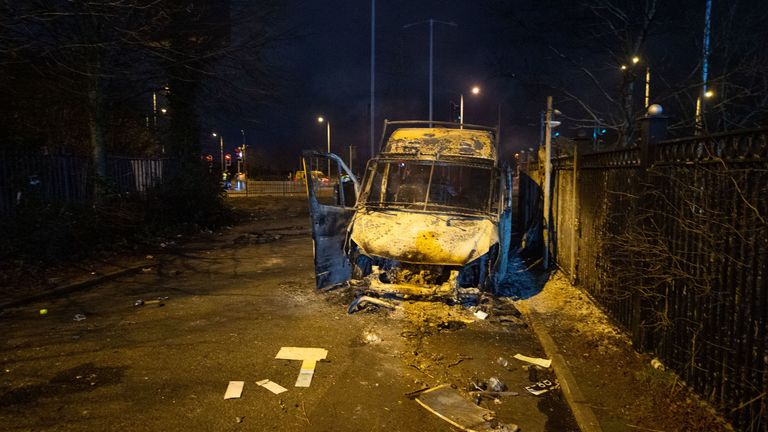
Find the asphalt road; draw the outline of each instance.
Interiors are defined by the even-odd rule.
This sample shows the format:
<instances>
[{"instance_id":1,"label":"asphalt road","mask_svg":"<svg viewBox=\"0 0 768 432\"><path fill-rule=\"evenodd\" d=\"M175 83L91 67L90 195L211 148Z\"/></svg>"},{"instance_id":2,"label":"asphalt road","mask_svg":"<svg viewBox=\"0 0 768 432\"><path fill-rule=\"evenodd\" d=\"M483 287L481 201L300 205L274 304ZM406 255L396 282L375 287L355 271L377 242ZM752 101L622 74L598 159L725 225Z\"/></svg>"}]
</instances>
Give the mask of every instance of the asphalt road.
<instances>
[{"instance_id":1,"label":"asphalt road","mask_svg":"<svg viewBox=\"0 0 768 432\"><path fill-rule=\"evenodd\" d=\"M407 398L406 393L445 383L454 385L466 398L469 383L497 377L521 395L482 400L481 405L495 411L500 422L518 424L523 431L565 431L578 429L558 390L536 397L525 392L531 377L512 356L517 353L543 357L543 351L528 327L513 320L502 325L494 313L484 322L473 318L470 310L438 304L404 303L402 311L368 310L348 315L345 310L353 294L345 290L323 292L315 291L308 217L303 199L276 202L240 202L253 208L254 220L221 234L203 236L148 260L148 270L61 297L0 312L0 429L11 431L435 431L459 430ZM309 388L294 388L301 362L273 358L282 346L316 347L328 349L327 360L317 364L314 380ZM223 400L228 381L246 381L241 399ZM255 383L268 378L289 390L276 396ZM135 300L167 297L163 305L134 306ZM510 361L506 368L497 363L499 356ZM73 319L79 313L86 318L78 322Z\"/></svg>"}]
</instances>

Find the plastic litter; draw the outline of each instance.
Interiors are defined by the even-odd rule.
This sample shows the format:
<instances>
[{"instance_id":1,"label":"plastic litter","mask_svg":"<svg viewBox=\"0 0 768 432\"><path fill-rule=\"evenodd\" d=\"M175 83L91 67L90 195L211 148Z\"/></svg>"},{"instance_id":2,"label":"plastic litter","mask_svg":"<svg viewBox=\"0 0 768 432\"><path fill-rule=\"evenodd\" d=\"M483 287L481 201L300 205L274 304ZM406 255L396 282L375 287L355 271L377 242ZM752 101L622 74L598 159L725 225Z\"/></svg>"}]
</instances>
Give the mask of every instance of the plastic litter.
<instances>
[{"instance_id":1,"label":"plastic litter","mask_svg":"<svg viewBox=\"0 0 768 432\"><path fill-rule=\"evenodd\" d=\"M86 320L86 316L82 314L76 314L73 318L74 321L81 321Z\"/></svg>"},{"instance_id":2,"label":"plastic litter","mask_svg":"<svg viewBox=\"0 0 768 432\"><path fill-rule=\"evenodd\" d=\"M40 309L39 312L40 315L47 315L48 313L48 309L42 308L44 309Z\"/></svg>"},{"instance_id":3,"label":"plastic litter","mask_svg":"<svg viewBox=\"0 0 768 432\"><path fill-rule=\"evenodd\" d=\"M488 381L488 390L492 391L493 392L502 392L507 390L508 388L506 384L496 377L491 377Z\"/></svg>"},{"instance_id":4,"label":"plastic litter","mask_svg":"<svg viewBox=\"0 0 768 432\"><path fill-rule=\"evenodd\" d=\"M653 358L650 363L652 367L658 370L664 371L666 369L664 365L656 358Z\"/></svg>"},{"instance_id":5,"label":"plastic litter","mask_svg":"<svg viewBox=\"0 0 768 432\"><path fill-rule=\"evenodd\" d=\"M474 313L474 316L482 320L484 320L488 317L488 313L485 312L481 310L479 310Z\"/></svg>"}]
</instances>

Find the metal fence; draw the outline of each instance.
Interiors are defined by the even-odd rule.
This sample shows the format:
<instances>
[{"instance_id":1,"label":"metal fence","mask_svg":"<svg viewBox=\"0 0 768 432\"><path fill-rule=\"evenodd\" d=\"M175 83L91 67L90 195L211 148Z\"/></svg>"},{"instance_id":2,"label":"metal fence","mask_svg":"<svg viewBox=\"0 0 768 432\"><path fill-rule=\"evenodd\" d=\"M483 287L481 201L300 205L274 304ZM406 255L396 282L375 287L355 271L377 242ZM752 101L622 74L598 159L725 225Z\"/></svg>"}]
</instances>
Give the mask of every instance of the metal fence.
<instances>
[{"instance_id":1,"label":"metal fence","mask_svg":"<svg viewBox=\"0 0 768 432\"><path fill-rule=\"evenodd\" d=\"M12 154L0 152L0 215L11 215L20 204L34 200L54 204L88 202L94 195L89 180L91 169L88 159L71 155ZM162 158L136 158L109 156L107 162L107 177L105 186L110 193L129 196L142 195L152 188L157 186L166 178L174 172L176 165L172 159Z\"/></svg>"},{"instance_id":2,"label":"metal fence","mask_svg":"<svg viewBox=\"0 0 768 432\"><path fill-rule=\"evenodd\" d=\"M227 191L227 196L234 197L267 196L271 195L278 196L301 196L306 195L307 191L306 184L302 181L270 181L258 180L236 181L233 180L231 186ZM315 190L319 197L330 197L335 196L335 189L336 183L317 183Z\"/></svg>"},{"instance_id":3,"label":"metal fence","mask_svg":"<svg viewBox=\"0 0 768 432\"><path fill-rule=\"evenodd\" d=\"M631 336L637 348L654 353L705 399L718 408L740 430L755 432L768 429L768 332L768 129L763 129L655 142L646 138L639 147L581 155L576 144L574 154L553 159L550 245L555 262L589 293ZM519 223L529 239L541 237L543 168L534 156L521 162Z\"/></svg>"}]
</instances>

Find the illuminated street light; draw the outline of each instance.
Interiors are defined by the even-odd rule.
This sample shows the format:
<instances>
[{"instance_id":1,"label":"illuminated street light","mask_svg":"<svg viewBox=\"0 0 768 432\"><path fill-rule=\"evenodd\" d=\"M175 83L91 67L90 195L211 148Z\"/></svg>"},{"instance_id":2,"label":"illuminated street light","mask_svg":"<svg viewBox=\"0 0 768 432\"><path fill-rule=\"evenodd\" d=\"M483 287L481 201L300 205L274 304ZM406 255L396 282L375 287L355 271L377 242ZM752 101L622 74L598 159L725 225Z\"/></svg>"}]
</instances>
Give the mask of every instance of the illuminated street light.
<instances>
[{"instance_id":1,"label":"illuminated street light","mask_svg":"<svg viewBox=\"0 0 768 432\"><path fill-rule=\"evenodd\" d=\"M460 129L463 129L464 119L464 96L462 92L460 95ZM474 86L471 90L472 94L476 95L480 93L480 89L478 86Z\"/></svg>"},{"instance_id":2,"label":"illuminated street light","mask_svg":"<svg viewBox=\"0 0 768 432\"><path fill-rule=\"evenodd\" d=\"M627 66L625 65L621 65L621 70L627 70Z\"/></svg>"},{"instance_id":3,"label":"illuminated street light","mask_svg":"<svg viewBox=\"0 0 768 432\"><path fill-rule=\"evenodd\" d=\"M167 113L167 109L165 108L161 108L160 110L162 114L166 114Z\"/></svg>"},{"instance_id":4,"label":"illuminated street light","mask_svg":"<svg viewBox=\"0 0 768 432\"><path fill-rule=\"evenodd\" d=\"M635 64L639 63L640 59L638 56L634 56L633 58L632 56L632 60L631 58L633 64Z\"/></svg>"},{"instance_id":5,"label":"illuminated street light","mask_svg":"<svg viewBox=\"0 0 768 432\"><path fill-rule=\"evenodd\" d=\"M218 134L216 132L212 132L212 136L214 137L218 137Z\"/></svg>"},{"instance_id":6,"label":"illuminated street light","mask_svg":"<svg viewBox=\"0 0 768 432\"><path fill-rule=\"evenodd\" d=\"M706 98L710 98L710 97L714 96L714 92L711 90L706 90L704 94L704 95Z\"/></svg>"},{"instance_id":7,"label":"illuminated street light","mask_svg":"<svg viewBox=\"0 0 768 432\"><path fill-rule=\"evenodd\" d=\"M325 119L323 116L318 116L317 119L318 123L326 123L327 127L327 153L331 154L331 128L330 121ZM328 175L328 179L330 182L331 174L331 163L329 157L327 167Z\"/></svg>"}]
</instances>

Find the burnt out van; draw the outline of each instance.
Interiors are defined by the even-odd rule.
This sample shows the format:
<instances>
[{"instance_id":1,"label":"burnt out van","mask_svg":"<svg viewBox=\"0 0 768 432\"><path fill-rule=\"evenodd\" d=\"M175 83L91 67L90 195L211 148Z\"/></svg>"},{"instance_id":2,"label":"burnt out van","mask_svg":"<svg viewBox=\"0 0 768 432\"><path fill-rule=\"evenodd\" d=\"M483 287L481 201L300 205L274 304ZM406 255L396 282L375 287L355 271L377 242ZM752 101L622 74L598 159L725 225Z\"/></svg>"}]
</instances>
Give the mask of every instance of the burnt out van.
<instances>
[{"instance_id":1,"label":"burnt out van","mask_svg":"<svg viewBox=\"0 0 768 432\"><path fill-rule=\"evenodd\" d=\"M337 165L338 179L348 178L347 187L339 180L334 199L323 202L308 182L308 191L315 256L316 286L322 288L352 280L371 293L400 295L411 297L442 297L455 299L485 291L493 293L498 282L505 271L511 231L511 171L499 167L497 129L475 125L418 121L386 121L378 154L368 161L362 180L358 180L338 156L309 151L304 153L306 168L311 158L329 159Z\"/></svg>"}]
</instances>

